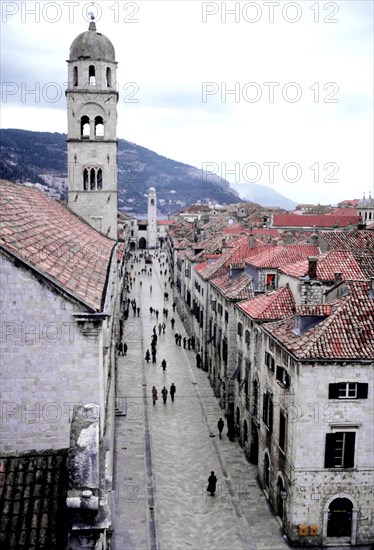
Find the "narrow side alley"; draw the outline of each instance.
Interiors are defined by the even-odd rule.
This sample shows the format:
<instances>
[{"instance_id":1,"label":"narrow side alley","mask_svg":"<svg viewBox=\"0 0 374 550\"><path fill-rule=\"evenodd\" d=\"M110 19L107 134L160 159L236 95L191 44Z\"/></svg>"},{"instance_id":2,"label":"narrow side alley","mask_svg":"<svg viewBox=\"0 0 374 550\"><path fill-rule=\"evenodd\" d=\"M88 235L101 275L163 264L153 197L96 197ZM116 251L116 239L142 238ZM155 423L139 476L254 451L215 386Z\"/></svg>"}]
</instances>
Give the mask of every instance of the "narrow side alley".
<instances>
[{"instance_id":1,"label":"narrow side alley","mask_svg":"<svg viewBox=\"0 0 374 550\"><path fill-rule=\"evenodd\" d=\"M153 259L152 275L137 273L150 267L142 261L134 264L132 271L136 276L130 296L140 308L140 316L133 315L131 306L125 326L125 340L128 346L127 355L118 357L117 402L115 456L113 537L112 546L114 550L146 550L150 549L171 550L192 548L196 550L218 549L227 550L253 549L272 550L287 548L281 529L256 481L256 467L249 463L237 442L230 442L223 429L222 441L218 438L217 421L223 415L209 382L206 372L196 368L195 351L183 348L183 337L187 335L177 313L172 310L173 298L164 269L160 270L158 259ZM151 350L151 341L154 325L157 332L157 363L145 362L146 349ZM212 470L217 477L217 491L213 498L207 491L208 478ZM175 401L170 399L170 387L173 382L176 387ZM152 404L152 386L158 389L158 400ZM174 336L175 332L182 334L182 345L176 345ZM161 392L164 385L168 391L166 404L163 403ZM158 324L165 322L167 327L159 336ZM168 364L164 373L161 364L164 358ZM169 292L169 300L164 300L165 289ZM159 311L158 320L150 307ZM175 320L174 331L170 321L173 316ZM161 262L165 262L166 254L161 254ZM168 315L163 315L164 308L168 308Z\"/></svg>"}]
</instances>

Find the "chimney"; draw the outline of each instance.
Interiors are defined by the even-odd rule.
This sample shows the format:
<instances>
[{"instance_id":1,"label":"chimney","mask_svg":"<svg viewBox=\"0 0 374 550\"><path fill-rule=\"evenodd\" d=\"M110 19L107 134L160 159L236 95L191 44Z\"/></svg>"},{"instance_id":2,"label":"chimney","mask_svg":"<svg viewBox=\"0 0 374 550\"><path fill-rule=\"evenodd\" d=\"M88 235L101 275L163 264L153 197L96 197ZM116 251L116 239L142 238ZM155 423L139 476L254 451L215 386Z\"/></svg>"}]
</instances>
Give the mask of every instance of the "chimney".
<instances>
[{"instance_id":1,"label":"chimney","mask_svg":"<svg viewBox=\"0 0 374 550\"><path fill-rule=\"evenodd\" d=\"M317 261L318 261L317 257L310 256L309 258L308 256L308 271L307 273L310 279L316 279L317 277Z\"/></svg>"},{"instance_id":2,"label":"chimney","mask_svg":"<svg viewBox=\"0 0 374 550\"><path fill-rule=\"evenodd\" d=\"M337 283L341 282L343 279L343 277L342 272L335 272L334 275L334 282Z\"/></svg>"},{"instance_id":3,"label":"chimney","mask_svg":"<svg viewBox=\"0 0 374 550\"><path fill-rule=\"evenodd\" d=\"M251 228L251 231L249 235L249 245L252 249L255 245L255 239Z\"/></svg>"}]
</instances>

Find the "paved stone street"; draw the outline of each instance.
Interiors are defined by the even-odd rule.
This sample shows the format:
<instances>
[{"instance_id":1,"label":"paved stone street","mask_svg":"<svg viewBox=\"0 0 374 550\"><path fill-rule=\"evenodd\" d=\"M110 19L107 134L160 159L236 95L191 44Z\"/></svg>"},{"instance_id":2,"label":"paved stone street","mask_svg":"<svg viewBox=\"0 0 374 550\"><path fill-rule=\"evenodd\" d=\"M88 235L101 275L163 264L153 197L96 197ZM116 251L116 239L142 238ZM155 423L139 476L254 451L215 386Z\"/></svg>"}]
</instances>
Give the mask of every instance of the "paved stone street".
<instances>
[{"instance_id":1,"label":"paved stone street","mask_svg":"<svg viewBox=\"0 0 374 550\"><path fill-rule=\"evenodd\" d=\"M196 368L195 353L175 345L174 332L186 334L177 313L172 313L172 296L169 288L169 301L163 302L164 283L169 277L160 274L159 263L156 259L153 263L153 274L138 276L129 298L134 298L141 309L140 317L133 317L131 308L125 331L125 338L128 345L127 356L118 358L118 372L117 389L118 406L125 414L116 416L115 479L113 550L144 549L175 550L180 549L209 550L245 549L274 550L287 548L281 529L256 481L256 468L249 463L237 442L229 442L224 428L222 440L218 438L216 425L219 417L223 415L205 372ZM166 332L158 337L156 365L143 360L150 346L153 327L164 320L167 326ZM213 469L218 479L217 492L213 498L207 492L207 479ZM161 390L164 385L169 390L172 382L176 385L175 402L168 395L167 404L163 404ZM158 390L158 402L153 406L151 391L154 384ZM150 305L160 311L158 320L149 310ZM145 266L144 262L133 265L136 273ZM167 362L167 371L163 372L160 362L165 358ZM176 320L175 330L171 330L170 320L173 315ZM162 311L165 306L169 311L168 319L163 318Z\"/></svg>"}]
</instances>

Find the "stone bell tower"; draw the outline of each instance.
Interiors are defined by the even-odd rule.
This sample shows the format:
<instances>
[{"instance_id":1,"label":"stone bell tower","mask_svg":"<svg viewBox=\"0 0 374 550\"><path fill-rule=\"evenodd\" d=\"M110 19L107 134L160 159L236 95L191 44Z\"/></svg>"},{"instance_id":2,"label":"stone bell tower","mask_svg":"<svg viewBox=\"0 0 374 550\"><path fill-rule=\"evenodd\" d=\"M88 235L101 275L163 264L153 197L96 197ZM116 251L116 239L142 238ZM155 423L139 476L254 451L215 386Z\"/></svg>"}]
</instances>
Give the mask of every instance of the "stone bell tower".
<instances>
[{"instance_id":1,"label":"stone bell tower","mask_svg":"<svg viewBox=\"0 0 374 550\"><path fill-rule=\"evenodd\" d=\"M114 48L109 39L97 31L95 22L92 17L88 31L82 33L72 42L68 64L68 86L66 90L68 123L68 208L81 217L93 227L110 238L117 240L117 113L118 93L116 89L116 75L117 65Z\"/></svg>"},{"instance_id":2,"label":"stone bell tower","mask_svg":"<svg viewBox=\"0 0 374 550\"><path fill-rule=\"evenodd\" d=\"M151 187L148 192L148 224L147 228L148 236L147 234L148 240L148 248L151 249L157 248L157 213L156 192L155 188Z\"/></svg>"}]
</instances>

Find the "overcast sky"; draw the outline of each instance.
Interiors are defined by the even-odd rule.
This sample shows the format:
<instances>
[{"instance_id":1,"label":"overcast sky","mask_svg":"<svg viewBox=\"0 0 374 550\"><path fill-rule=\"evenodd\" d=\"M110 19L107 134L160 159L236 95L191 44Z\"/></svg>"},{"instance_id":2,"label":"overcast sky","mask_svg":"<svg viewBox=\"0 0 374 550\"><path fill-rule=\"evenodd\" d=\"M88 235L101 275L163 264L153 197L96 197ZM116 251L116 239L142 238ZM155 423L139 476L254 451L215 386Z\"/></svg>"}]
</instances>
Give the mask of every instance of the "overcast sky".
<instances>
[{"instance_id":1,"label":"overcast sky","mask_svg":"<svg viewBox=\"0 0 374 550\"><path fill-rule=\"evenodd\" d=\"M373 1L365 1L236 2L232 0L221 2L140 0L135 2L109 0L94 2L71 0L28 2L1 0L2 35L1 42L2 66L1 127L43 131L67 132L65 93L70 45L76 36L88 29L88 11L97 15L97 29L113 41L119 66L118 136L178 161L215 171L233 183L245 182L269 185L297 202L335 203L346 198L359 198L373 188Z\"/></svg>"}]
</instances>

